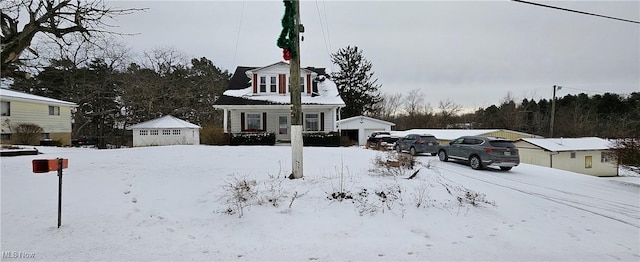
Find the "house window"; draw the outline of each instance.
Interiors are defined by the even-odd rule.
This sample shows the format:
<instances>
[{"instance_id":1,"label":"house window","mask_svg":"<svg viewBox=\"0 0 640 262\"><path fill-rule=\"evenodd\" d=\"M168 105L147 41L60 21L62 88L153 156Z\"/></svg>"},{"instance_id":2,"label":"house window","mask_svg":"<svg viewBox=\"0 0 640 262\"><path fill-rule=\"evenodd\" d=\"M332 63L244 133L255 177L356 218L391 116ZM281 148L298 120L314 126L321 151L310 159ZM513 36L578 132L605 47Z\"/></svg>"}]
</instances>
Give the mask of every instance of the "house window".
<instances>
[{"instance_id":1,"label":"house window","mask_svg":"<svg viewBox=\"0 0 640 262\"><path fill-rule=\"evenodd\" d=\"M305 84L304 77L300 77L300 89L303 94L305 91ZM289 82L288 84L288 88L289 92L291 91L290 84Z\"/></svg>"},{"instance_id":2,"label":"house window","mask_svg":"<svg viewBox=\"0 0 640 262\"><path fill-rule=\"evenodd\" d=\"M585 156L585 168L592 168L592 156Z\"/></svg>"},{"instance_id":3,"label":"house window","mask_svg":"<svg viewBox=\"0 0 640 262\"><path fill-rule=\"evenodd\" d=\"M576 157L576 152L571 152L570 154L570 158L575 159Z\"/></svg>"},{"instance_id":4,"label":"house window","mask_svg":"<svg viewBox=\"0 0 640 262\"><path fill-rule=\"evenodd\" d=\"M149 130L150 135L158 135L159 131L158 133L158 130Z\"/></svg>"},{"instance_id":5,"label":"house window","mask_svg":"<svg viewBox=\"0 0 640 262\"><path fill-rule=\"evenodd\" d=\"M162 130L162 135L171 135L171 130Z\"/></svg>"},{"instance_id":6,"label":"house window","mask_svg":"<svg viewBox=\"0 0 640 262\"><path fill-rule=\"evenodd\" d=\"M275 76L271 76L270 79L270 92L274 93L277 92L277 77Z\"/></svg>"},{"instance_id":7,"label":"house window","mask_svg":"<svg viewBox=\"0 0 640 262\"><path fill-rule=\"evenodd\" d=\"M178 129L174 129L172 133L174 135L180 135L181 134L181 130Z\"/></svg>"},{"instance_id":8,"label":"house window","mask_svg":"<svg viewBox=\"0 0 640 262\"><path fill-rule=\"evenodd\" d=\"M319 114L317 113L308 113L310 114L305 114L305 119L304 123L305 127L305 131L318 131L320 130L319 125Z\"/></svg>"},{"instance_id":9,"label":"house window","mask_svg":"<svg viewBox=\"0 0 640 262\"><path fill-rule=\"evenodd\" d=\"M262 128L262 114L256 113L247 113L246 116L246 129L249 130L261 130Z\"/></svg>"},{"instance_id":10,"label":"house window","mask_svg":"<svg viewBox=\"0 0 640 262\"><path fill-rule=\"evenodd\" d=\"M260 79L260 85L259 92L264 93L266 92L266 78L265 76L261 76Z\"/></svg>"},{"instance_id":11,"label":"house window","mask_svg":"<svg viewBox=\"0 0 640 262\"><path fill-rule=\"evenodd\" d=\"M10 116L10 102L6 101L2 101L0 107L1 115L4 116Z\"/></svg>"},{"instance_id":12,"label":"house window","mask_svg":"<svg viewBox=\"0 0 640 262\"><path fill-rule=\"evenodd\" d=\"M11 139L11 134L1 134L0 139L0 140L5 141L10 141Z\"/></svg>"},{"instance_id":13,"label":"house window","mask_svg":"<svg viewBox=\"0 0 640 262\"><path fill-rule=\"evenodd\" d=\"M144 135L144 136L148 135L148 130L139 130L139 135Z\"/></svg>"},{"instance_id":14,"label":"house window","mask_svg":"<svg viewBox=\"0 0 640 262\"><path fill-rule=\"evenodd\" d=\"M612 158L612 157L611 153L607 152L601 152L601 161L602 163L606 163L611 162Z\"/></svg>"},{"instance_id":15,"label":"house window","mask_svg":"<svg viewBox=\"0 0 640 262\"><path fill-rule=\"evenodd\" d=\"M60 115L60 107L58 106L49 106L49 115Z\"/></svg>"}]
</instances>

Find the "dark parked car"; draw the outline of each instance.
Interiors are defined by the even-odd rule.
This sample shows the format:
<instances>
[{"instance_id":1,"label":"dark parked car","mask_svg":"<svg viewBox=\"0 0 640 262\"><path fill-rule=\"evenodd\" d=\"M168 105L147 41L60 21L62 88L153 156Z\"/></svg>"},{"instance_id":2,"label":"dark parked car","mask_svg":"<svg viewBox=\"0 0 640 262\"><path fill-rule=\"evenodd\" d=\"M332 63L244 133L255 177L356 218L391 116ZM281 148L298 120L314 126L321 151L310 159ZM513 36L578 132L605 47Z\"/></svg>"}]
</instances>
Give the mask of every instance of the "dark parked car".
<instances>
[{"instance_id":1,"label":"dark parked car","mask_svg":"<svg viewBox=\"0 0 640 262\"><path fill-rule=\"evenodd\" d=\"M472 169L482 169L488 166L496 166L503 170L509 170L513 167L519 165L520 162L518 149L515 146L512 141L504 138L471 136L464 136L454 140L447 145L439 147L438 156L441 161L455 160L468 162Z\"/></svg>"},{"instance_id":2,"label":"dark parked car","mask_svg":"<svg viewBox=\"0 0 640 262\"><path fill-rule=\"evenodd\" d=\"M383 149L393 149L393 146L395 143L399 138L398 136L392 135L388 132L384 131L379 131L377 132L373 132L369 137L367 140L366 144L366 148Z\"/></svg>"},{"instance_id":3,"label":"dark parked car","mask_svg":"<svg viewBox=\"0 0 640 262\"><path fill-rule=\"evenodd\" d=\"M427 134L410 134L396 141L395 148L396 152L408 151L412 155L423 153L429 153L434 156L438 153L439 143L435 136Z\"/></svg>"},{"instance_id":4,"label":"dark parked car","mask_svg":"<svg viewBox=\"0 0 640 262\"><path fill-rule=\"evenodd\" d=\"M376 145L378 149L391 150L393 150L396 142L400 139L400 137L396 135L391 134L391 135L384 134L380 134L375 137L378 141L374 144Z\"/></svg>"}]
</instances>

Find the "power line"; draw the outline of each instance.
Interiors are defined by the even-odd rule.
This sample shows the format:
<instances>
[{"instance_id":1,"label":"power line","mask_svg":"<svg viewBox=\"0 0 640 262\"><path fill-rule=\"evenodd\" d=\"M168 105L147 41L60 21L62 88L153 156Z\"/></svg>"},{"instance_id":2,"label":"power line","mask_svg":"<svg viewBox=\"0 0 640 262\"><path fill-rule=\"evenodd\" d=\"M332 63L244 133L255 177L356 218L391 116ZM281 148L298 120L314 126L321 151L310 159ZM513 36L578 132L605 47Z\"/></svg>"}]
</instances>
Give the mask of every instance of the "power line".
<instances>
[{"instance_id":1,"label":"power line","mask_svg":"<svg viewBox=\"0 0 640 262\"><path fill-rule=\"evenodd\" d=\"M331 40L329 30L329 24L327 16L326 7L325 3L327 2L325 1L322 2L323 6L323 10L325 19L325 27L326 25L328 44L329 50L332 50L331 44ZM331 54L329 54L329 59L332 70L332 72L335 72L334 64L331 61Z\"/></svg>"},{"instance_id":2,"label":"power line","mask_svg":"<svg viewBox=\"0 0 640 262\"><path fill-rule=\"evenodd\" d=\"M234 53L233 57L232 66L236 66L236 58L239 44L239 40L241 31L243 17L245 4L245 1L242 1L242 7L241 11L239 24L238 31L236 39L236 44Z\"/></svg>"},{"instance_id":3,"label":"power line","mask_svg":"<svg viewBox=\"0 0 640 262\"><path fill-rule=\"evenodd\" d=\"M570 89L575 90L586 92L596 93L603 94L608 92L605 91L599 91L586 89L574 88L575 87L562 86L562 88Z\"/></svg>"},{"instance_id":4,"label":"power line","mask_svg":"<svg viewBox=\"0 0 640 262\"><path fill-rule=\"evenodd\" d=\"M608 16L592 13L575 10L564 8L558 7L542 4L525 1L519 0L510 0L512 1L520 3L528 4L538 6L549 8L556 9L564 11L573 12L582 14L595 16L605 18L616 20L633 23L640 24L640 22L631 20Z\"/></svg>"},{"instance_id":5,"label":"power line","mask_svg":"<svg viewBox=\"0 0 640 262\"><path fill-rule=\"evenodd\" d=\"M327 37L325 37L325 30L322 21L322 19L320 11L318 4L318 0L315 1L319 20L323 38L325 47L327 54L329 57L330 59L330 52L329 47L327 41Z\"/></svg>"}]
</instances>

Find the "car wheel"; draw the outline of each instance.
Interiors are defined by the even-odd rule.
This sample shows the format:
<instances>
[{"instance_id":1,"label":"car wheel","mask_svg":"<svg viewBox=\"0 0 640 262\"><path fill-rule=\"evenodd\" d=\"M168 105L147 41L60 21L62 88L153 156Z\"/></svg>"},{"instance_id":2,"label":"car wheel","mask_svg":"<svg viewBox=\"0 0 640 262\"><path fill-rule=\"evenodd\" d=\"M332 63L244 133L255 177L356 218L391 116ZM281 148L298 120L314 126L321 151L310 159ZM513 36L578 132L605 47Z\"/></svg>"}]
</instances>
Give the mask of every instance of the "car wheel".
<instances>
[{"instance_id":1,"label":"car wheel","mask_svg":"<svg viewBox=\"0 0 640 262\"><path fill-rule=\"evenodd\" d=\"M413 157L414 156L416 155L416 151L414 147L411 147L410 149L410 153Z\"/></svg>"},{"instance_id":2,"label":"car wheel","mask_svg":"<svg viewBox=\"0 0 640 262\"><path fill-rule=\"evenodd\" d=\"M480 158L478 156L474 155L469 160L469 164L473 170L474 169L477 170L482 169L482 164Z\"/></svg>"},{"instance_id":3,"label":"car wheel","mask_svg":"<svg viewBox=\"0 0 640 262\"><path fill-rule=\"evenodd\" d=\"M439 160L445 162L449 161L448 160L448 157L446 152L444 150L440 150L438 154Z\"/></svg>"},{"instance_id":4,"label":"car wheel","mask_svg":"<svg viewBox=\"0 0 640 262\"><path fill-rule=\"evenodd\" d=\"M512 169L512 167L500 167L500 169L504 171L508 171Z\"/></svg>"}]
</instances>

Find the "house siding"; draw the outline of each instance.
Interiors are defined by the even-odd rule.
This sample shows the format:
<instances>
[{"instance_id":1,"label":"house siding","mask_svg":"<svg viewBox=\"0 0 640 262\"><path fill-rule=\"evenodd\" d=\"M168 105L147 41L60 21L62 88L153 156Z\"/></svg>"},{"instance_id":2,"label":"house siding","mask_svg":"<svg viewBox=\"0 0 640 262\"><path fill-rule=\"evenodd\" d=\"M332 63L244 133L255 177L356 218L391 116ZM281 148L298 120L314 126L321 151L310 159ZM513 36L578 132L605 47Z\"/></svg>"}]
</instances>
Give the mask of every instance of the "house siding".
<instances>
[{"instance_id":1,"label":"house siding","mask_svg":"<svg viewBox=\"0 0 640 262\"><path fill-rule=\"evenodd\" d=\"M288 72L290 71L288 65L283 65L279 64L269 67L260 69L260 70L253 73L252 81L253 83L253 93L259 93L259 78L262 76L276 76L278 80L278 94L288 94L289 92L288 88L287 81L290 77ZM306 73L306 69L301 69L301 73L300 76L304 78L303 80L304 86L303 95L311 95L312 91L312 81L313 75ZM286 74L282 74L282 72L287 72Z\"/></svg>"},{"instance_id":2,"label":"house siding","mask_svg":"<svg viewBox=\"0 0 640 262\"><path fill-rule=\"evenodd\" d=\"M286 115L290 114L290 110L278 109L234 109L230 111L230 133L238 133L243 131L241 123L242 119L241 115L244 113L258 113L262 114L266 113L266 132L276 132L278 128L278 116L285 114ZM335 123L335 119L332 118L332 109L303 109L303 113L317 113L325 116L320 122L322 125L321 130L315 132L329 132L334 130Z\"/></svg>"},{"instance_id":3,"label":"house siding","mask_svg":"<svg viewBox=\"0 0 640 262\"><path fill-rule=\"evenodd\" d=\"M544 150L540 148L533 147L532 145L528 145L525 147L516 143L516 148L517 146L519 150L520 160L521 162L541 166L550 167L551 163L550 152Z\"/></svg>"},{"instance_id":4,"label":"house siding","mask_svg":"<svg viewBox=\"0 0 640 262\"><path fill-rule=\"evenodd\" d=\"M71 145L71 139L72 126L71 121L72 117L71 110L71 106L56 104L51 104L36 102L16 101L18 100L3 99L3 101L10 101L11 116L2 116L0 120L2 124L1 132L4 134L11 134L11 127L12 127L22 123L30 123L35 124L43 128L43 133L48 133L51 139L60 141L64 145ZM49 115L49 105L59 107L60 115Z\"/></svg>"},{"instance_id":5,"label":"house siding","mask_svg":"<svg viewBox=\"0 0 640 262\"><path fill-rule=\"evenodd\" d=\"M503 137L512 140L517 140L521 138L532 138L536 136L534 135L528 134L510 131L511 130L501 130L494 132L490 132L482 135L482 136L489 137Z\"/></svg>"}]
</instances>

